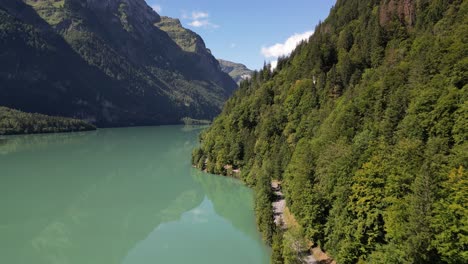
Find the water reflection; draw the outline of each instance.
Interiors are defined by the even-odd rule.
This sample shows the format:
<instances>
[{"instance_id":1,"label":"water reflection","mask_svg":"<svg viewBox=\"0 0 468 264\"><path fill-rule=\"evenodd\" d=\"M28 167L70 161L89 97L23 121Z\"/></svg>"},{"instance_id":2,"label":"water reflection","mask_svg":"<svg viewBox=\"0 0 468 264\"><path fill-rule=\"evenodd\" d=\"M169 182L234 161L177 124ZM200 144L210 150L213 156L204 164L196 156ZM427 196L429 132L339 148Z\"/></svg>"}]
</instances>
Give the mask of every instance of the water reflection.
<instances>
[{"instance_id":1,"label":"water reflection","mask_svg":"<svg viewBox=\"0 0 468 264\"><path fill-rule=\"evenodd\" d=\"M213 208L217 214L228 220L231 224L239 230L250 236L254 239L258 238L257 229L255 223L255 218L253 206L254 203L252 190L244 186L237 180L219 176L208 176L207 174L193 168L192 172L192 176L202 187L209 200L213 202Z\"/></svg>"},{"instance_id":2,"label":"water reflection","mask_svg":"<svg viewBox=\"0 0 468 264\"><path fill-rule=\"evenodd\" d=\"M146 239L137 244L135 248L130 251L123 261L124 264L150 264L155 259L163 259L167 261L162 263L212 263L235 264L241 263L250 264L268 263L269 259L261 240L251 239L247 233L242 232L232 225L230 219L226 219L215 213L213 201L205 198L201 204L196 208L184 213L180 219L176 221L162 224L155 229ZM242 215L245 212L237 212ZM174 233L179 234L174 237Z\"/></svg>"},{"instance_id":3,"label":"water reflection","mask_svg":"<svg viewBox=\"0 0 468 264\"><path fill-rule=\"evenodd\" d=\"M251 194L248 189L228 179L201 174L190 167L190 154L200 130L180 127L161 127L157 128L135 128L102 130L87 133L9 137L0 146L0 182L0 263L122 263L143 263L155 263L187 263L175 261L180 254L176 250L164 251L165 245L173 241L187 241L185 250L203 247L200 253L209 256L199 263L215 263L216 256L210 256L210 247L217 246L210 243L210 236L199 236L186 230L206 230L202 233L224 234L228 247L242 246L249 243L254 250L251 254L257 260L264 258L267 252L259 241L253 220ZM209 212L207 225L201 225L192 218L202 211ZM167 252L142 258L133 256L143 256L140 245L148 246L154 252ZM159 241L149 245L143 241ZM197 244L193 237L198 237Z\"/></svg>"},{"instance_id":4,"label":"water reflection","mask_svg":"<svg viewBox=\"0 0 468 264\"><path fill-rule=\"evenodd\" d=\"M23 151L28 150L33 150L47 147L51 145L72 144L81 144L85 143L86 139L90 137L94 136L99 132L95 131L88 132L64 133L50 134L30 135L8 136L0 136L0 155L5 155L10 153Z\"/></svg>"}]
</instances>

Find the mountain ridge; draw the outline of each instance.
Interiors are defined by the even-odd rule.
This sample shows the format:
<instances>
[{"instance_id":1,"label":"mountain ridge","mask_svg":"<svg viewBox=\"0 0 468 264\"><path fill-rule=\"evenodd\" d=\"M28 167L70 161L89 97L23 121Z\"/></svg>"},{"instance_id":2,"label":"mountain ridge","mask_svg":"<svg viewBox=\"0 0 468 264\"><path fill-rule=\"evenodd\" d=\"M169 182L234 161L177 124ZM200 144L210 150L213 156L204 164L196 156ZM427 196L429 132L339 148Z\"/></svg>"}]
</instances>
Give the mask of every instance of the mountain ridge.
<instances>
[{"instance_id":1,"label":"mountain ridge","mask_svg":"<svg viewBox=\"0 0 468 264\"><path fill-rule=\"evenodd\" d=\"M0 3L0 7L4 10L2 16L12 24L22 25L21 31L4 32L5 40L1 43L8 52L3 54L10 57L9 64L4 67L0 76L16 76L14 80L1 77L0 104L30 112L41 112L45 114L68 116L87 120L103 126L166 124L180 123L182 118L211 119L218 113L224 102L236 87L235 83L212 62L209 57L201 63L201 55L184 51L163 31L154 25L161 21L161 17L142 0L134 1L113 0L103 1L67 0L63 1L45 0L34 0L16 1L7 0ZM35 54L41 54L37 47L25 46L32 57L23 56L13 45L9 35L21 35L27 27L30 31L28 42L42 39L44 48L50 46L49 53L57 55L75 58L75 67L86 80L81 80L79 74L73 72L73 68L63 65L63 59L57 59L54 65L34 66L44 64ZM33 71L40 74L41 80L24 78L11 73L15 61L28 61L30 65L18 65L24 68L23 72ZM31 91L30 82L36 83L35 87L42 87L39 99L32 103L27 96L26 91ZM52 72L61 72L57 68L69 69L69 73L63 75L63 80ZM66 106L60 105L58 98L67 101ZM95 77L84 77L90 74ZM51 106L58 103L56 108Z\"/></svg>"}]
</instances>

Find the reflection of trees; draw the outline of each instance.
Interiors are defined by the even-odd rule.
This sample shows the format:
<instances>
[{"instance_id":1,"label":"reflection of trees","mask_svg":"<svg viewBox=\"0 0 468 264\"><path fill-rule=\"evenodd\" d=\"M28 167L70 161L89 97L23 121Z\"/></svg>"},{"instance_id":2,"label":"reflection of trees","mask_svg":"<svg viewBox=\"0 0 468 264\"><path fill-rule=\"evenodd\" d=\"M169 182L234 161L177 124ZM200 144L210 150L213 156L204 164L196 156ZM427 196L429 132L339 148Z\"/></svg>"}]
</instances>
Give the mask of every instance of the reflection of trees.
<instances>
[{"instance_id":1,"label":"reflection of trees","mask_svg":"<svg viewBox=\"0 0 468 264\"><path fill-rule=\"evenodd\" d=\"M164 222L177 220L183 213L199 205L203 199L203 189L190 178L190 154L197 132L183 132L180 128L162 128L102 130L93 133L58 135L38 135L16 139L16 151L0 157L0 165L2 172L0 179L0 206L2 213L0 220L0 262L13 263L118 263L130 248L143 239L157 226ZM116 239L109 243L110 238Z\"/></svg>"},{"instance_id":2,"label":"reflection of trees","mask_svg":"<svg viewBox=\"0 0 468 264\"><path fill-rule=\"evenodd\" d=\"M23 151L28 150L35 150L47 147L51 145L76 144L84 144L84 141L97 133L95 130L90 132L63 133L53 134L30 135L10 136L0 136L0 156L15 152Z\"/></svg>"},{"instance_id":3,"label":"reflection of trees","mask_svg":"<svg viewBox=\"0 0 468 264\"><path fill-rule=\"evenodd\" d=\"M213 204L216 213L232 223L233 226L248 236L258 236L258 232L256 228L253 207L253 198L252 191L237 180L221 176L208 175L196 169L192 169L192 177L203 187L204 191Z\"/></svg>"}]
</instances>

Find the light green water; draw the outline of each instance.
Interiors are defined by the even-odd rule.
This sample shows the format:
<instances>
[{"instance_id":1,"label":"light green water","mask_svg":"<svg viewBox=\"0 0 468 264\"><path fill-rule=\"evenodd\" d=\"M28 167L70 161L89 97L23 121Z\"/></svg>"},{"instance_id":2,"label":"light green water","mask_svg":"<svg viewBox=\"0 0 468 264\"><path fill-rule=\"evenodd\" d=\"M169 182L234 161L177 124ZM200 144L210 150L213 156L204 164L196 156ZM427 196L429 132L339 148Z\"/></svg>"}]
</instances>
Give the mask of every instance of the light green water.
<instances>
[{"instance_id":1,"label":"light green water","mask_svg":"<svg viewBox=\"0 0 468 264\"><path fill-rule=\"evenodd\" d=\"M142 264L150 263L167 264L190 263L194 264L243 263L261 264L269 262L269 250L262 242L255 226L252 191L233 179L201 173L190 166L190 154L196 143L199 129L190 129L179 126L138 128L108 129L84 133L7 137L0 140L0 263L11 264L69 264L105 264L109 263Z\"/></svg>"}]
</instances>

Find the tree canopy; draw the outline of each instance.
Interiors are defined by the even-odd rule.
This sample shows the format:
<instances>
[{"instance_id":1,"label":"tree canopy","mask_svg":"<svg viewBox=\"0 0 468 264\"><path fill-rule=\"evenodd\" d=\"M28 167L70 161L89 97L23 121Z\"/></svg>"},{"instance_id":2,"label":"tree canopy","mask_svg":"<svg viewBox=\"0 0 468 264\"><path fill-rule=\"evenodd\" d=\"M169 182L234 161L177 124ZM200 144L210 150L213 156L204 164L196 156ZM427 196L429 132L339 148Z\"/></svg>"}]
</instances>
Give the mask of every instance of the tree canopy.
<instances>
[{"instance_id":1,"label":"tree canopy","mask_svg":"<svg viewBox=\"0 0 468 264\"><path fill-rule=\"evenodd\" d=\"M303 228L305 236L324 249L339 263L468 263L468 227L466 173L468 162L468 90L468 2L460 0L394 0L377 1L339 0L326 20L318 25L313 36L297 47L290 56L280 59L274 71L267 64L262 70L254 72L251 79L241 83L240 88L226 104L222 113L200 137L201 147L194 151L193 163L213 173L226 174L226 164L242 169L239 178L261 190L266 178L282 180L288 206ZM265 221L259 221L260 228L278 249L278 237L270 234ZM265 203L270 203L261 192L258 197ZM260 218L264 217L263 207L258 205ZM275 252L275 261L283 258Z\"/></svg>"}]
</instances>

